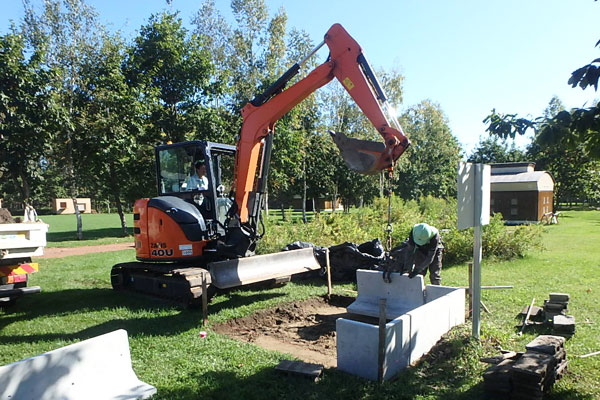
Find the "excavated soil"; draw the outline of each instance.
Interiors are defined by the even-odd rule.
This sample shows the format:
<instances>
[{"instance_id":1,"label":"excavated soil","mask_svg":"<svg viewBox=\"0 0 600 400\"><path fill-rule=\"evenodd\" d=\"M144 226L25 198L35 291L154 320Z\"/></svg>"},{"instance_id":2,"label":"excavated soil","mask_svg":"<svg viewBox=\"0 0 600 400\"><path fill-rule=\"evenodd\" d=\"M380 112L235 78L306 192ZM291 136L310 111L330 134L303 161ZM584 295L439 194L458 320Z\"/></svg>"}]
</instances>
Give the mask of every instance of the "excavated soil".
<instances>
[{"instance_id":1,"label":"excavated soil","mask_svg":"<svg viewBox=\"0 0 600 400\"><path fill-rule=\"evenodd\" d=\"M246 317L231 320L212 327L215 331L235 339L255 344L263 348L290 354L305 362L323 364L326 368L336 367L336 318L347 317L346 307L354 301L355 297L333 296L328 302L325 298L314 298L304 301L284 304L271 309L261 311Z\"/></svg>"},{"instance_id":2,"label":"excavated soil","mask_svg":"<svg viewBox=\"0 0 600 400\"><path fill-rule=\"evenodd\" d=\"M5 224L14 223L14 220L8 209L2 208L0 208L0 224Z\"/></svg>"}]
</instances>

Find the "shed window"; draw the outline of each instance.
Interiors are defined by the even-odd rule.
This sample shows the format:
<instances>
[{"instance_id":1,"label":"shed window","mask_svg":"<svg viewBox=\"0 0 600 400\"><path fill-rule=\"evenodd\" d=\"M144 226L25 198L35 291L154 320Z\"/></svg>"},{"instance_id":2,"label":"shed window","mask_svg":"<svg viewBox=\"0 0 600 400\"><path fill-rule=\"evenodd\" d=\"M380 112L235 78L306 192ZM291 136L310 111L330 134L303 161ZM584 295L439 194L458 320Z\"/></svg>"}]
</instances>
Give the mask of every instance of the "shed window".
<instances>
[{"instance_id":1,"label":"shed window","mask_svg":"<svg viewBox=\"0 0 600 400\"><path fill-rule=\"evenodd\" d=\"M518 199L516 198L512 198L511 201L511 205L517 205L518 203Z\"/></svg>"},{"instance_id":2,"label":"shed window","mask_svg":"<svg viewBox=\"0 0 600 400\"><path fill-rule=\"evenodd\" d=\"M511 208L511 215L514 216L518 214L518 209L516 207L512 207L514 208Z\"/></svg>"},{"instance_id":3,"label":"shed window","mask_svg":"<svg viewBox=\"0 0 600 400\"><path fill-rule=\"evenodd\" d=\"M66 209L67 207L67 202L62 202L61 200L60 205L60 209Z\"/></svg>"}]
</instances>

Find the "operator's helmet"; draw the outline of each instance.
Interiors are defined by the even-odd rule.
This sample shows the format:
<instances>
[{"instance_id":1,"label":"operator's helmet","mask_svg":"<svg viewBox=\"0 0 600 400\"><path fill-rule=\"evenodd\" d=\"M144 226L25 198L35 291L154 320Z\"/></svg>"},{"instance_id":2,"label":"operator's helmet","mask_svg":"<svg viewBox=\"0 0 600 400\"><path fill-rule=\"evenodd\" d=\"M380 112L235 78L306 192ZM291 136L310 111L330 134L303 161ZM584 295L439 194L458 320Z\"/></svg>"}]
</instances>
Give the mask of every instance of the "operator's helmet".
<instances>
[{"instance_id":1,"label":"operator's helmet","mask_svg":"<svg viewBox=\"0 0 600 400\"><path fill-rule=\"evenodd\" d=\"M412 231L413 240L417 245L422 246L426 244L438 233L437 229L425 223L421 223L413 226Z\"/></svg>"}]
</instances>

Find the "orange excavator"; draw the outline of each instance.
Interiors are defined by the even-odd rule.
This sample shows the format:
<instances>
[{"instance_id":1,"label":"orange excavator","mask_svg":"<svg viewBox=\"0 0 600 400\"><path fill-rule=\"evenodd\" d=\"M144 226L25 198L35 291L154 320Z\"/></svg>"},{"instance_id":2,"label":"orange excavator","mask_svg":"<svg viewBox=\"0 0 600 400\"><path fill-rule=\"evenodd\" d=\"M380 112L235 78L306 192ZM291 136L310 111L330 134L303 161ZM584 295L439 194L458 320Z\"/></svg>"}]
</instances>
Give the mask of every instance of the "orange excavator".
<instances>
[{"instance_id":1,"label":"orange excavator","mask_svg":"<svg viewBox=\"0 0 600 400\"><path fill-rule=\"evenodd\" d=\"M358 44L341 25L335 24L326 33L323 41L303 60L294 65L263 93L253 99L242 110L243 123L237 147L200 140L159 146L155 148L158 197L137 200L134 206L134 234L137 261L117 264L111 269L111 282L114 289L135 291L173 299L185 303L193 303L200 299L203 287L223 289L269 280L284 281L294 275L320 269L310 249L305 249L255 256L254 251L264 229L261 218L266 196L266 187L276 122L309 95L335 78L340 82L384 139L383 143L350 138L342 133L330 132L348 167L358 172L368 174L391 168L410 143L390 109L384 92ZM329 58L289 88L285 87L300 70L301 65L326 44L329 48Z\"/></svg>"}]
</instances>

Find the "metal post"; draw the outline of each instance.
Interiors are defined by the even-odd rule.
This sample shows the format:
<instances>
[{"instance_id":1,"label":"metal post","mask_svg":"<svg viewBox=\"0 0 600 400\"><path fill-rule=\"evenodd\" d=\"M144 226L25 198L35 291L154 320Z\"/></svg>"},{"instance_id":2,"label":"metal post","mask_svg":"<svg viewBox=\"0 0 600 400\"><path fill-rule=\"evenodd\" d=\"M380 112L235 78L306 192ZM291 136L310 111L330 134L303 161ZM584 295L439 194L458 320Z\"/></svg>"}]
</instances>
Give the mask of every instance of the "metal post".
<instances>
[{"instance_id":1,"label":"metal post","mask_svg":"<svg viewBox=\"0 0 600 400\"><path fill-rule=\"evenodd\" d=\"M482 248L482 239L481 226L477 224L474 228L473 271L472 281L473 283L473 294L472 301L473 311L472 334L476 339L480 340L480 316L481 308L480 310L481 296L481 270Z\"/></svg>"},{"instance_id":2,"label":"metal post","mask_svg":"<svg viewBox=\"0 0 600 400\"><path fill-rule=\"evenodd\" d=\"M206 325L208 321L207 320L207 304L208 300L207 291L206 272L203 271L202 274L202 307L203 321L203 325Z\"/></svg>"},{"instance_id":3,"label":"metal post","mask_svg":"<svg viewBox=\"0 0 600 400\"><path fill-rule=\"evenodd\" d=\"M482 204L482 195L481 190L474 190L474 236L473 259L473 274L472 278L473 288L473 294L472 303L473 307L472 334L478 341L480 338L481 292L481 271L482 249L482 230L481 226ZM474 182L481 182L483 171L483 164L475 164L474 169L475 177Z\"/></svg>"},{"instance_id":4,"label":"metal post","mask_svg":"<svg viewBox=\"0 0 600 400\"><path fill-rule=\"evenodd\" d=\"M379 304L379 327L378 350L378 382L383 383L386 370L385 355L385 344L386 316L386 298L381 298Z\"/></svg>"},{"instance_id":5,"label":"metal post","mask_svg":"<svg viewBox=\"0 0 600 400\"><path fill-rule=\"evenodd\" d=\"M327 293L328 299L330 299L332 294L331 272L330 262L329 249L330 248L326 248L325 252L326 256L326 264L327 282L327 286L328 290Z\"/></svg>"},{"instance_id":6,"label":"metal post","mask_svg":"<svg viewBox=\"0 0 600 400\"><path fill-rule=\"evenodd\" d=\"M469 319L472 315L473 307L473 279L472 281L473 273L473 263L468 263L468 292L469 290L468 299L469 297L467 316Z\"/></svg>"}]
</instances>

